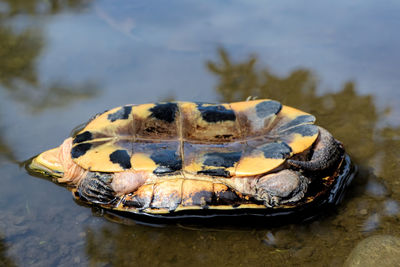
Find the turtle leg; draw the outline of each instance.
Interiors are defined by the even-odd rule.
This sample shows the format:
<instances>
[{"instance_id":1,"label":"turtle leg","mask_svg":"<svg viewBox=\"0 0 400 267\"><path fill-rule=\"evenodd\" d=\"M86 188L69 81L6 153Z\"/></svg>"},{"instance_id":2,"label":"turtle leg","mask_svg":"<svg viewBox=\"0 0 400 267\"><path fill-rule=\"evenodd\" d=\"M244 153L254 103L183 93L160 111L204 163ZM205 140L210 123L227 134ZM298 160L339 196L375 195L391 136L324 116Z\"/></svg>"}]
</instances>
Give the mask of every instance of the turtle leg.
<instances>
[{"instance_id":1,"label":"turtle leg","mask_svg":"<svg viewBox=\"0 0 400 267\"><path fill-rule=\"evenodd\" d=\"M254 185L254 198L264 202L265 206L270 207L278 206L278 205L297 201L303 198L305 193L307 190L310 180L298 172L290 170L283 170L276 173L266 175L259 178Z\"/></svg>"},{"instance_id":2,"label":"turtle leg","mask_svg":"<svg viewBox=\"0 0 400 267\"><path fill-rule=\"evenodd\" d=\"M289 159L287 160L288 164L300 169L308 171L319 171L326 170L331 168L337 164L341 158L344 152L343 148L340 142L334 139L334 138L328 131L321 127L319 127L319 136L314 146L313 153L309 161L305 161Z\"/></svg>"},{"instance_id":3,"label":"turtle leg","mask_svg":"<svg viewBox=\"0 0 400 267\"><path fill-rule=\"evenodd\" d=\"M86 201L93 203L100 204L110 204L117 199L114 191L111 186L112 178L112 174L95 172L90 172L85 176L79 184L77 190L79 197Z\"/></svg>"}]
</instances>

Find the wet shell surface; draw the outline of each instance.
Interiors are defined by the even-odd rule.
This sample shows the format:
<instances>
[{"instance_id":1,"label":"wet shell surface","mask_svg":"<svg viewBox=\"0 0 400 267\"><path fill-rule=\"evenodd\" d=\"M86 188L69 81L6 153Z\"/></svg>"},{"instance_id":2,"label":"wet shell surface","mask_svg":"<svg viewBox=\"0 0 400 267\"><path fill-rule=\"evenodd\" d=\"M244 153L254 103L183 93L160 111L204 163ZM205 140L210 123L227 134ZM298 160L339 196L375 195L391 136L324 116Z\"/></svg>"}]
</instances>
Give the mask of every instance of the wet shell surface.
<instances>
[{"instance_id":1,"label":"wet shell surface","mask_svg":"<svg viewBox=\"0 0 400 267\"><path fill-rule=\"evenodd\" d=\"M185 102L173 102L123 106L105 112L95 117L74 138L71 154L75 163L88 170L102 172L143 171L160 175L180 172L182 176L199 176L244 177L266 173L281 165L286 159L309 148L318 136L318 127L314 125L315 117L299 110L286 106L272 100L258 100L228 104L216 104Z\"/></svg>"}]
</instances>

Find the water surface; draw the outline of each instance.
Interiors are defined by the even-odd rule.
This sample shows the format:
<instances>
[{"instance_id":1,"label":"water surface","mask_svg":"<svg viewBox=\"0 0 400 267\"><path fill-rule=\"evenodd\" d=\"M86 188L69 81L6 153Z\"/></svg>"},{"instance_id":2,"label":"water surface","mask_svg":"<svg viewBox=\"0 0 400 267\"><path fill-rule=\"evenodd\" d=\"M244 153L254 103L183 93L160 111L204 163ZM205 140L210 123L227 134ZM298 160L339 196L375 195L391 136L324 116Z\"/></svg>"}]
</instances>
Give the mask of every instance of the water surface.
<instances>
[{"instance_id":1,"label":"water surface","mask_svg":"<svg viewBox=\"0 0 400 267\"><path fill-rule=\"evenodd\" d=\"M398 33L400 5L397 1L340 1L333 4L327 1L248 1L244 3L239 1L187 1L100 1L78 0L55 1L27 0L2 0L0 4L0 169L0 265L15 266L69 266L73 264L97 266L159 265L163 266L234 265L274 266L315 265L336 266L343 263L350 251L361 240L376 233L400 237L400 74L400 38ZM340 206L317 219L301 224L289 224L278 227L208 227L185 225L150 226L128 221L121 224L102 216L101 211L78 205L66 189L48 181L30 176L21 165L23 161L44 150L59 145L72 129L98 112L120 105L168 100L219 102L244 100L249 96L274 99L316 115L318 124L328 129L342 142L359 168L359 172Z\"/></svg>"}]
</instances>

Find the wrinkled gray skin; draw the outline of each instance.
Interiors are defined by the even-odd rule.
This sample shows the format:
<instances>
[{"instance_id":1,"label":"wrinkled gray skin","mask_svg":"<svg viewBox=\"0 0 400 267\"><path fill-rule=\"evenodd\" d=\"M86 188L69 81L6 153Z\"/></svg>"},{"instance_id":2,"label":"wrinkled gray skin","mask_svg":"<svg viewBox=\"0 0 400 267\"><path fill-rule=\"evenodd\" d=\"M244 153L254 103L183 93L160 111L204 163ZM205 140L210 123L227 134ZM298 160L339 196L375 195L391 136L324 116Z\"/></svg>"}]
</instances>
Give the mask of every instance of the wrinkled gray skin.
<instances>
[{"instance_id":1,"label":"wrinkled gray skin","mask_svg":"<svg viewBox=\"0 0 400 267\"><path fill-rule=\"evenodd\" d=\"M336 167L344 152L340 143L325 129L319 127L319 136L311 149L302 155L297 155L295 159L288 159L285 164L274 172L260 177L226 179L222 182L244 194L251 195L256 199L264 202L265 206L272 207L291 202L296 202L303 198L306 192L311 179L302 174L309 172L318 173L330 170Z\"/></svg>"},{"instance_id":2,"label":"wrinkled gray skin","mask_svg":"<svg viewBox=\"0 0 400 267\"><path fill-rule=\"evenodd\" d=\"M298 172L290 170L281 170L283 171L266 176L261 177L256 184L255 189L255 193L254 197L258 200L263 201L266 206L271 207L290 202L295 202L303 198L306 191L309 183L309 179L305 177Z\"/></svg>"},{"instance_id":3,"label":"wrinkled gray skin","mask_svg":"<svg viewBox=\"0 0 400 267\"><path fill-rule=\"evenodd\" d=\"M313 153L309 161L303 161L288 159L287 162L291 165L297 168L309 171L320 171L327 170L333 167L338 161L344 153L341 143L334 138L328 131L321 127L319 127L320 134L314 145L314 148L312 149Z\"/></svg>"}]
</instances>

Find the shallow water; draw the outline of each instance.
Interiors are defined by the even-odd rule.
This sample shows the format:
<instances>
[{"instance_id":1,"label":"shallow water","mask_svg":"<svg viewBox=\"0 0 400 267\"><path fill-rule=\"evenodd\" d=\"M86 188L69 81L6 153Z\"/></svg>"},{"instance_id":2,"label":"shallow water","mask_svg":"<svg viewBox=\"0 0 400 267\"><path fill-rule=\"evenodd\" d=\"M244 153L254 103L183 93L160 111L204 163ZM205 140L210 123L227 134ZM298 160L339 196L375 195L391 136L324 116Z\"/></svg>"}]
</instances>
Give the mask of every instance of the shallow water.
<instances>
[{"instance_id":1,"label":"shallow water","mask_svg":"<svg viewBox=\"0 0 400 267\"><path fill-rule=\"evenodd\" d=\"M0 2L0 173L0 265L15 266L69 266L73 264L100 266L159 265L163 266L232 265L278 266L311 265L336 266L341 264L359 241L375 233L400 237L400 74L400 37L398 33L400 5L397 1L340 1L335 4L326 1L246 2L233 1L229 4L217 1L197 2L109 1L70 0L66 1L4 0ZM184 225L143 225L131 220L119 221L102 215L101 211L78 205L64 187L28 175L21 163L39 152L57 145L78 125L100 111L127 103L143 103L164 100L206 101L211 102L244 100L249 96L274 99L316 115L318 123L331 131L345 146L360 170L341 205L317 219L301 224L290 224L279 227L219 227Z\"/></svg>"}]
</instances>

